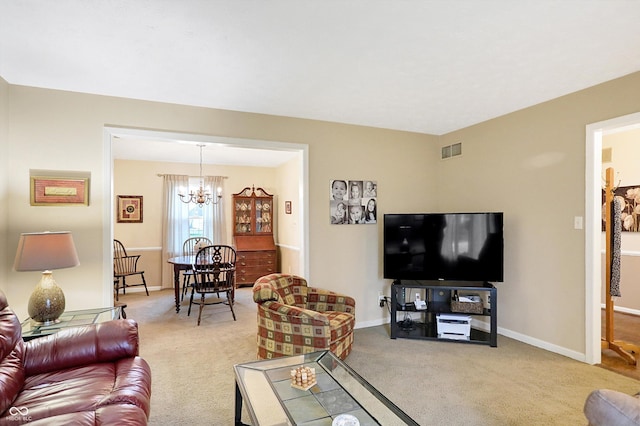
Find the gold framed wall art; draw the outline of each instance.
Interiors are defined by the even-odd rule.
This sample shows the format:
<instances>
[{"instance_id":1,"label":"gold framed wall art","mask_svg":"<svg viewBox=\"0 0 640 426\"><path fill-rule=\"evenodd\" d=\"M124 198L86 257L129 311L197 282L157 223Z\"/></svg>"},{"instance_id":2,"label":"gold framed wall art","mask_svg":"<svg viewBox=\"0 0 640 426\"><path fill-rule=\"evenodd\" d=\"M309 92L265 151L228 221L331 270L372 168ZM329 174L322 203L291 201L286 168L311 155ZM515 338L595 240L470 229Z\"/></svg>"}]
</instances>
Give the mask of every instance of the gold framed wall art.
<instances>
[{"instance_id":1,"label":"gold framed wall art","mask_svg":"<svg viewBox=\"0 0 640 426\"><path fill-rule=\"evenodd\" d=\"M117 206L117 223L143 223L143 196L127 195L118 195Z\"/></svg>"},{"instance_id":2,"label":"gold framed wall art","mask_svg":"<svg viewBox=\"0 0 640 426\"><path fill-rule=\"evenodd\" d=\"M30 179L30 204L33 206L54 206L89 205L89 178L73 178L55 177L33 176Z\"/></svg>"}]
</instances>

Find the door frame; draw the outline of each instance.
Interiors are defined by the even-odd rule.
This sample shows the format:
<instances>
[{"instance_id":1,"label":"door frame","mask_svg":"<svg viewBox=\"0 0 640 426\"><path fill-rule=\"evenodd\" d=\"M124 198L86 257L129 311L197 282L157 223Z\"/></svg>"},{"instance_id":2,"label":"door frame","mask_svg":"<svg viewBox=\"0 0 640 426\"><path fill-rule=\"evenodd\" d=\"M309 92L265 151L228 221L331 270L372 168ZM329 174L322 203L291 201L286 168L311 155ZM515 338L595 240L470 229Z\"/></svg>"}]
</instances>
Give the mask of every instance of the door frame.
<instances>
[{"instance_id":1,"label":"door frame","mask_svg":"<svg viewBox=\"0 0 640 426\"><path fill-rule=\"evenodd\" d=\"M602 254L601 220L602 210L601 196L602 186L602 139L603 135L632 129L640 127L640 112L586 125L585 176L585 289L585 361L590 364L599 364L601 360L601 316L602 302L601 298L602 286L601 258Z\"/></svg>"},{"instance_id":2,"label":"door frame","mask_svg":"<svg viewBox=\"0 0 640 426\"><path fill-rule=\"evenodd\" d=\"M103 217L108 225L103 227L103 241L112 241L114 237L114 231L113 227L115 206L114 202L113 175L113 162L112 143L114 138L134 138L151 140L170 143L181 141L209 144L224 144L227 146L280 151L290 151L297 152L301 162L300 175L297 177L300 183L299 192L299 198L296 204L300 206L300 223L298 228L300 245L299 258L300 269L305 276L309 276L309 161L308 154L309 148L307 144L303 144L263 140L244 139L227 137L159 131L121 127L105 126L103 130L103 164L104 176L103 193L109 195L109 201L104 203ZM103 265L105 288L105 295L110 294L113 298L112 269L113 246L109 244L110 250L105 250L103 254Z\"/></svg>"}]
</instances>

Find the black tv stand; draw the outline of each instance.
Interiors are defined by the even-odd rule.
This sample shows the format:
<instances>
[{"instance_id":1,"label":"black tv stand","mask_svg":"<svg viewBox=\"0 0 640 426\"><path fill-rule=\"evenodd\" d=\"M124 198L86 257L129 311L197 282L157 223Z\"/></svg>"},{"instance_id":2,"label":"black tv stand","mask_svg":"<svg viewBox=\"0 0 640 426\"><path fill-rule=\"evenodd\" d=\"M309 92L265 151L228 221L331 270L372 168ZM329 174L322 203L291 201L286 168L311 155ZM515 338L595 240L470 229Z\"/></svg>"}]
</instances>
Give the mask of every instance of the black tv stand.
<instances>
[{"instance_id":1,"label":"black tv stand","mask_svg":"<svg viewBox=\"0 0 640 426\"><path fill-rule=\"evenodd\" d=\"M445 341L465 343L486 344L497 348L497 289L489 282L418 281L407 281L395 280L391 287L391 339L402 338ZM462 340L438 337L436 318L437 314L451 314L451 313L474 316L486 316L490 317L489 332L471 327L469 339ZM484 294L488 299L488 306L483 307L482 313L451 312L451 298L456 292ZM416 310L412 304L416 291L420 294L422 299L426 301L427 306L426 310ZM415 319L416 315L420 319Z\"/></svg>"}]
</instances>

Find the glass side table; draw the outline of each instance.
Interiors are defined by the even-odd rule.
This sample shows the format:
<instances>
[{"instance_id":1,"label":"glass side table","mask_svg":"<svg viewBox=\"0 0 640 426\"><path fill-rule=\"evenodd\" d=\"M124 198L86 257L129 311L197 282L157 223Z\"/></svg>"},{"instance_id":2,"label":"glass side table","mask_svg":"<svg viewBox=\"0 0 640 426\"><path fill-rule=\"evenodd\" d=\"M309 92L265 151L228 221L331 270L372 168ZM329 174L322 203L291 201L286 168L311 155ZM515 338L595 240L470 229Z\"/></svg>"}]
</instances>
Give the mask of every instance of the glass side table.
<instances>
[{"instance_id":1,"label":"glass side table","mask_svg":"<svg viewBox=\"0 0 640 426\"><path fill-rule=\"evenodd\" d=\"M69 311L64 312L59 318L58 322L50 324L44 324L36 322L29 317L21 323L23 341L26 341L55 333L63 329L79 326L103 322L115 319L126 318L126 314L124 310L127 305L123 304L118 304L117 306L101 308Z\"/></svg>"}]
</instances>

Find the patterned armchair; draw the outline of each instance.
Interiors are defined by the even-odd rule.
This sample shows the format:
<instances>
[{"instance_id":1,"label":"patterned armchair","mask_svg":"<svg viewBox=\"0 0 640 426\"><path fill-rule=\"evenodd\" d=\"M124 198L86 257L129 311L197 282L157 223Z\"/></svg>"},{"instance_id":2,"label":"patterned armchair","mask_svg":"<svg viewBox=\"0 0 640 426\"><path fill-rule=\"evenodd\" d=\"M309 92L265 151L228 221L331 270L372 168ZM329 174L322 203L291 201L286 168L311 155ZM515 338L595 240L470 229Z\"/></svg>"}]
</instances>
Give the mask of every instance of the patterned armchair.
<instances>
[{"instance_id":1,"label":"patterned armchair","mask_svg":"<svg viewBox=\"0 0 640 426\"><path fill-rule=\"evenodd\" d=\"M257 343L258 347L257 358L262 359L301 354L328 349L341 359L345 359L351 351L353 340L353 331L355 323L355 300L348 296L313 287L308 287L305 279L294 275L272 274L258 278L253 287L253 299L258 305L257 313L258 327Z\"/></svg>"}]
</instances>

